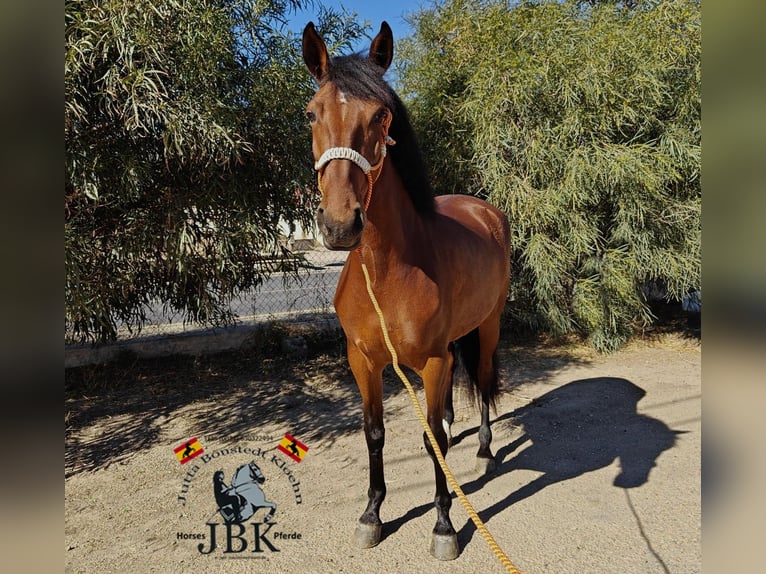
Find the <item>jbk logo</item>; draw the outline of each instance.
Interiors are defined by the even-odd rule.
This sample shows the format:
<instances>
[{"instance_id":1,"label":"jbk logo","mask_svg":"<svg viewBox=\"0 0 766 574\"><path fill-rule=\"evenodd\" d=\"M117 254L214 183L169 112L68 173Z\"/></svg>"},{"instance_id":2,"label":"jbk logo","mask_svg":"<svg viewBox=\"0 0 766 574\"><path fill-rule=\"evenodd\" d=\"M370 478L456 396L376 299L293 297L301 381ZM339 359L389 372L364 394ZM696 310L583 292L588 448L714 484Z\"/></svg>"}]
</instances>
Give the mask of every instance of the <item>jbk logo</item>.
<instances>
[{"instance_id":1,"label":"jbk logo","mask_svg":"<svg viewBox=\"0 0 766 574\"><path fill-rule=\"evenodd\" d=\"M259 553L267 551L274 552L280 551L267 536L274 523L264 525L260 523L251 523L246 526L252 527L249 532L245 525L238 523L225 523L222 529L222 545L224 553L239 553L247 551ZM218 543L217 528L222 525L215 523L208 523L209 531L209 547L204 543L198 544L197 549L201 554L209 554L217 548ZM284 533L276 533L281 535Z\"/></svg>"},{"instance_id":2,"label":"jbk logo","mask_svg":"<svg viewBox=\"0 0 766 574\"><path fill-rule=\"evenodd\" d=\"M253 460L249 463L241 465L234 473L230 486L226 484L223 470L216 471L213 476L213 490L218 513L224 520L224 553L240 553L249 549L253 552L263 552L267 549L272 552L280 551L266 536L274 524L269 524L261 531L262 524L255 522L249 524L252 528L252 537L246 536L247 528L242 523L254 516L261 509L268 509L268 513L262 517L262 522L267 523L272 520L277 507L275 503L267 501L261 486L266 480L261 470ZM209 547L202 543L198 545L198 551L203 554L209 554L217 548L217 528L221 524L208 522L209 532Z\"/></svg>"},{"instance_id":3,"label":"jbk logo","mask_svg":"<svg viewBox=\"0 0 766 574\"><path fill-rule=\"evenodd\" d=\"M198 457L184 479L182 493L178 498L182 505L187 506L187 497L192 495L192 482L203 488L194 488L194 498L205 507L215 509L205 522L204 532L176 532L177 540L195 540L198 555L220 554L235 557L266 558L282 551L280 547L284 542L289 546L302 538L300 532L278 530L276 519L277 505L275 499L282 503L293 498L298 506L301 502L300 483L282 455L255 448L234 447L222 449ZM219 466L224 457L241 457L242 453L256 457L249 462L236 466L229 479L225 467ZM278 477L277 483L273 483L273 478L267 480L266 475ZM282 481L279 476L286 477L288 481Z\"/></svg>"},{"instance_id":4,"label":"jbk logo","mask_svg":"<svg viewBox=\"0 0 766 574\"><path fill-rule=\"evenodd\" d=\"M176 455L186 471L178 498L183 507L192 507L190 519L197 526L176 533L176 540L193 542L196 556L210 556L266 559L279 556L283 546L287 546L290 554L303 543L301 534L286 526L295 521L294 511L289 508L281 514L282 529L277 526L277 503L292 507L291 500L298 506L303 502L300 482L287 460L295 458L277 449L265 450L259 447L232 446L210 451L204 450L196 438L175 448ZM199 456L187 456L190 443ZM222 463L228 459L230 465ZM198 528L202 521L204 528Z\"/></svg>"}]
</instances>

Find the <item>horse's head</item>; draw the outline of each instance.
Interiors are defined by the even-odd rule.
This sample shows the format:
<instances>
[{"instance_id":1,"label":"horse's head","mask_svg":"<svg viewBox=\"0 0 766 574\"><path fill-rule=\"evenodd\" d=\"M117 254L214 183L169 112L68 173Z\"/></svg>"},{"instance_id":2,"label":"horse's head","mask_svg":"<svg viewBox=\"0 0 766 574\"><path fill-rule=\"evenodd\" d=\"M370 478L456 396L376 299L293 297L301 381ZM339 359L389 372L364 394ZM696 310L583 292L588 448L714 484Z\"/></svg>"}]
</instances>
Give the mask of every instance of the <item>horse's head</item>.
<instances>
[{"instance_id":1,"label":"horse's head","mask_svg":"<svg viewBox=\"0 0 766 574\"><path fill-rule=\"evenodd\" d=\"M265 482L265 478L260 469L253 461L249 465L249 471L251 479L255 481L260 484L262 484Z\"/></svg>"},{"instance_id":2,"label":"horse's head","mask_svg":"<svg viewBox=\"0 0 766 574\"><path fill-rule=\"evenodd\" d=\"M382 77L390 65L393 54L393 34L387 23L383 21L380 31L373 41L367 59L352 56L330 59L325 44L310 22L303 31L303 56L305 64L319 84L318 90L307 106L306 115L312 129L313 151L320 189L322 195L316 219L326 247L339 250L351 250L359 244L366 221L366 205L374 180L380 172L385 155L385 144L392 117L393 95Z\"/></svg>"}]
</instances>

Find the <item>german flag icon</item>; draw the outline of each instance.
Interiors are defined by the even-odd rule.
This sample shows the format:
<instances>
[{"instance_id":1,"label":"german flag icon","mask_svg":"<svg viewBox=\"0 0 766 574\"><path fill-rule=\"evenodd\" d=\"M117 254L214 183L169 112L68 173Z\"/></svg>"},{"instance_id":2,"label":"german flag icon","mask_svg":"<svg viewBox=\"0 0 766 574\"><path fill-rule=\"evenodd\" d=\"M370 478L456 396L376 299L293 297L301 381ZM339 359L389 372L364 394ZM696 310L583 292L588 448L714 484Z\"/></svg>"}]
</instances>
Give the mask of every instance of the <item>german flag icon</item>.
<instances>
[{"instance_id":1,"label":"german flag icon","mask_svg":"<svg viewBox=\"0 0 766 574\"><path fill-rule=\"evenodd\" d=\"M174 449L176 456L181 464L185 464L197 456L203 453L204 449L198 439L195 437L186 441Z\"/></svg>"},{"instance_id":2,"label":"german flag icon","mask_svg":"<svg viewBox=\"0 0 766 574\"><path fill-rule=\"evenodd\" d=\"M309 449L306 445L299 441L289 434L286 433L277 448L279 450L295 461L297 462L301 462L306 453Z\"/></svg>"}]
</instances>

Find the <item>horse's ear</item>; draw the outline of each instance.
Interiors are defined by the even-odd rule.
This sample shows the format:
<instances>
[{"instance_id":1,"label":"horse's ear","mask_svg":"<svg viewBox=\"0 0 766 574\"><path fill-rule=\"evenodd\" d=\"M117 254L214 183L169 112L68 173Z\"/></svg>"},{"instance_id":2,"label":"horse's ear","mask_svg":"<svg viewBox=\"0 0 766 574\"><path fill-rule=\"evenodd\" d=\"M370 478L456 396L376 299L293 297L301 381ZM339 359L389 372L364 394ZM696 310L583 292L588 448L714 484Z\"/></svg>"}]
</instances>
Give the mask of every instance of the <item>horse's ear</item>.
<instances>
[{"instance_id":1,"label":"horse's ear","mask_svg":"<svg viewBox=\"0 0 766 574\"><path fill-rule=\"evenodd\" d=\"M320 81L327 71L328 67L328 55L326 45L315 29L313 22L309 22L304 29L303 34L302 43L303 59L309 71L317 81Z\"/></svg>"},{"instance_id":2,"label":"horse's ear","mask_svg":"<svg viewBox=\"0 0 766 574\"><path fill-rule=\"evenodd\" d=\"M373 40L370 48L369 59L374 63L381 67L384 71L388 69L393 59L393 51L394 43L392 30L386 21L383 21L379 32Z\"/></svg>"}]
</instances>

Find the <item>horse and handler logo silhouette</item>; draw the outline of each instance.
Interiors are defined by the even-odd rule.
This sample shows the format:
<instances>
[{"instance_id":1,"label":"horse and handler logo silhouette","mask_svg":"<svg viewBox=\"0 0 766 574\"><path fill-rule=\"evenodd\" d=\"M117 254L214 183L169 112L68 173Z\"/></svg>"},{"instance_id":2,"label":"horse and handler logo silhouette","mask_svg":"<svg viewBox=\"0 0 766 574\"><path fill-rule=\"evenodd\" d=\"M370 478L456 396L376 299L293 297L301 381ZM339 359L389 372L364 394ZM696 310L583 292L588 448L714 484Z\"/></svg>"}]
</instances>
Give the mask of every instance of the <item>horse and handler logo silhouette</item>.
<instances>
[{"instance_id":1,"label":"horse and handler logo silhouette","mask_svg":"<svg viewBox=\"0 0 766 574\"><path fill-rule=\"evenodd\" d=\"M232 478L230 487L225 484L223 470L216 471L213 476L213 488L218 511L227 523L240 523L249 519L261 508L268 508L269 512L261 521L268 522L273 519L277 506L274 502L267 501L261 486L265 482L265 478L261 470L253 460L238 467Z\"/></svg>"}]
</instances>

